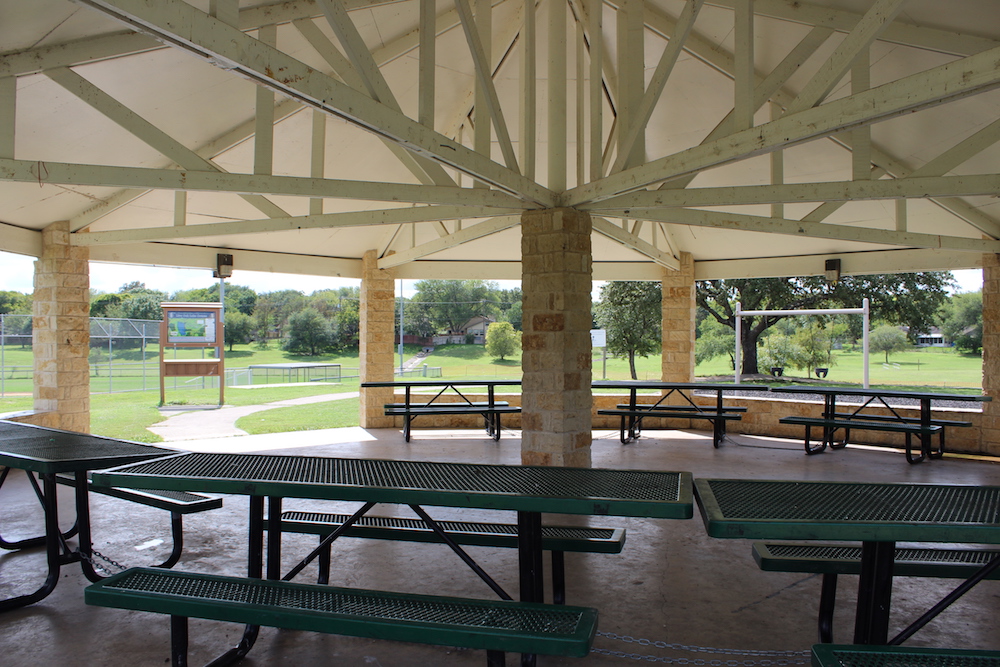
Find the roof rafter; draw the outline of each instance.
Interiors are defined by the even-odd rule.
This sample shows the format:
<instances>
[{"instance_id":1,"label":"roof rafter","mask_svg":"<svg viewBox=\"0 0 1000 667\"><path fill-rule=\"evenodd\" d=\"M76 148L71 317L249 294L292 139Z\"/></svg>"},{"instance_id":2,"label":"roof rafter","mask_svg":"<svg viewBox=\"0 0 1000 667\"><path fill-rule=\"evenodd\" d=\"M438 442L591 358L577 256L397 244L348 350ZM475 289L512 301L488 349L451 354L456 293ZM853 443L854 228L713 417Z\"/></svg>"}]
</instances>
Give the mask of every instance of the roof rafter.
<instances>
[{"instance_id":1,"label":"roof rafter","mask_svg":"<svg viewBox=\"0 0 1000 667\"><path fill-rule=\"evenodd\" d=\"M546 206L554 204L554 195L547 189L401 114L291 57L258 41L178 0L163 0L152 6L140 0L79 0L83 4L92 7L114 19L154 35L176 47L224 69L232 70L257 83L379 135L399 143L409 149L492 185Z\"/></svg>"},{"instance_id":2,"label":"roof rafter","mask_svg":"<svg viewBox=\"0 0 1000 667\"><path fill-rule=\"evenodd\" d=\"M606 219L599 217L592 217L593 231L617 242L651 259L656 263L671 270L680 270L680 264L673 256L658 249L654 246L635 235L615 225Z\"/></svg>"},{"instance_id":3,"label":"roof rafter","mask_svg":"<svg viewBox=\"0 0 1000 667\"><path fill-rule=\"evenodd\" d=\"M264 194L388 202L443 204L507 208L529 208L522 200L496 190L410 184L234 173L200 170L158 169L0 159L0 181L45 183L78 186L141 188L143 192L160 189L183 191L226 192L243 195Z\"/></svg>"},{"instance_id":4,"label":"roof rafter","mask_svg":"<svg viewBox=\"0 0 1000 667\"><path fill-rule=\"evenodd\" d=\"M502 216L488 219L407 250L382 257L377 263L379 269L388 269L408 263L429 255L461 245L468 242L494 234L519 225L521 218L517 216Z\"/></svg>"},{"instance_id":5,"label":"roof rafter","mask_svg":"<svg viewBox=\"0 0 1000 667\"><path fill-rule=\"evenodd\" d=\"M974 95L1000 86L1000 47L924 71L872 89L814 107L665 157L568 191L562 201L562 205L575 206L606 198L696 172L702 169L729 163L801 143L842 130L882 121L900 115Z\"/></svg>"},{"instance_id":6,"label":"roof rafter","mask_svg":"<svg viewBox=\"0 0 1000 667\"><path fill-rule=\"evenodd\" d=\"M252 234L309 229L322 229L378 225L393 225L473 217L482 214L482 209L474 206L423 206L342 213L289 217L278 219L251 220L178 226L170 226L99 232L78 233L71 235L71 244L83 246L128 243L139 241L159 241L239 234ZM521 209L497 209L496 214L521 214Z\"/></svg>"},{"instance_id":7,"label":"roof rafter","mask_svg":"<svg viewBox=\"0 0 1000 667\"><path fill-rule=\"evenodd\" d=\"M941 248L982 253L1000 252L1000 241L878 229L826 223L816 223L749 215L681 208L677 209L658 209L630 208L606 213L674 224L770 233L793 236L921 248Z\"/></svg>"}]
</instances>

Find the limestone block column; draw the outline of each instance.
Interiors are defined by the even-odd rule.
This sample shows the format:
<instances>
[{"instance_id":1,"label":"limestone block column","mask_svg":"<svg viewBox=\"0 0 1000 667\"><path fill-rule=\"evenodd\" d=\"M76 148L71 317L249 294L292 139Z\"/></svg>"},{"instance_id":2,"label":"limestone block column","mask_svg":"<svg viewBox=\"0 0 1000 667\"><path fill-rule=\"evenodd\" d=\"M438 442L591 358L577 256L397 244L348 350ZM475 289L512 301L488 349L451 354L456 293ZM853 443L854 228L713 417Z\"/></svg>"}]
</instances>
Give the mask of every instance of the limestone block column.
<instances>
[{"instance_id":1,"label":"limestone block column","mask_svg":"<svg viewBox=\"0 0 1000 667\"><path fill-rule=\"evenodd\" d=\"M86 432L90 430L89 375L88 353L89 349L89 250L85 247L70 246L69 222L59 222L46 227L42 233L42 255L35 263L33 306L34 409L51 413L52 417L45 423L67 430Z\"/></svg>"},{"instance_id":2,"label":"limestone block column","mask_svg":"<svg viewBox=\"0 0 1000 667\"><path fill-rule=\"evenodd\" d=\"M992 401L983 403L983 417L980 432L980 451L985 454L1000 455L1000 255L990 254L984 256L983 269L983 324L982 357L983 374L982 385L985 394L993 397Z\"/></svg>"},{"instance_id":3,"label":"limestone block column","mask_svg":"<svg viewBox=\"0 0 1000 667\"><path fill-rule=\"evenodd\" d=\"M525 212L522 216L522 282L523 304L522 367L522 460L523 464L581 467L589 467L591 462L592 399L591 394L591 283L592 279L591 222L589 214L568 208Z\"/></svg>"},{"instance_id":4,"label":"limestone block column","mask_svg":"<svg viewBox=\"0 0 1000 667\"><path fill-rule=\"evenodd\" d=\"M395 297L394 292L394 276L392 271L378 269L376 251L369 249L362 258L362 280L360 290L359 323L359 373L361 382L392 381L394 369L393 361ZM393 424L393 418L384 416L384 404L393 402L393 388L362 388L360 392L359 423L362 428L390 428Z\"/></svg>"},{"instance_id":5,"label":"limestone block column","mask_svg":"<svg viewBox=\"0 0 1000 667\"><path fill-rule=\"evenodd\" d=\"M680 258L680 267L678 271L666 270L662 282L662 338L661 380L665 382L694 382L696 322L696 294L694 274L694 261L691 253L682 252Z\"/></svg>"}]
</instances>

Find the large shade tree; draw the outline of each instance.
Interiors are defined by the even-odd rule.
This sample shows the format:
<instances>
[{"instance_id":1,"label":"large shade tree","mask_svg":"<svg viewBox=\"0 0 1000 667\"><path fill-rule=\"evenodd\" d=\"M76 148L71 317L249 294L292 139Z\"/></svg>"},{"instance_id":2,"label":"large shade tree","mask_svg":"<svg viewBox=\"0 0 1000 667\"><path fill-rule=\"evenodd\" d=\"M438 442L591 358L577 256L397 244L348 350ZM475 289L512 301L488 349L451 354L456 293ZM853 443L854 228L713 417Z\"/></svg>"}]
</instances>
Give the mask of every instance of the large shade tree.
<instances>
[{"instance_id":1,"label":"large shade tree","mask_svg":"<svg viewBox=\"0 0 1000 667\"><path fill-rule=\"evenodd\" d=\"M938 310L947 298L948 289L953 283L951 272L924 272L898 274L847 276L833 284L818 276L787 278L742 279L697 281L697 303L719 322L736 330L736 303L740 302L742 310L793 310L838 307L860 308L864 298L869 298L871 318L907 326L913 335L930 327ZM742 317L742 374L759 373L757 350L761 335L786 317L778 315ZM856 337L861 335L861 317L850 323Z\"/></svg>"},{"instance_id":2,"label":"large shade tree","mask_svg":"<svg viewBox=\"0 0 1000 667\"><path fill-rule=\"evenodd\" d=\"M595 316L598 324L606 333L608 351L615 356L628 358L632 379L637 379L635 357L661 353L661 338L662 304L660 283L641 281L619 281L607 283L601 287L600 300L595 307Z\"/></svg>"}]
</instances>

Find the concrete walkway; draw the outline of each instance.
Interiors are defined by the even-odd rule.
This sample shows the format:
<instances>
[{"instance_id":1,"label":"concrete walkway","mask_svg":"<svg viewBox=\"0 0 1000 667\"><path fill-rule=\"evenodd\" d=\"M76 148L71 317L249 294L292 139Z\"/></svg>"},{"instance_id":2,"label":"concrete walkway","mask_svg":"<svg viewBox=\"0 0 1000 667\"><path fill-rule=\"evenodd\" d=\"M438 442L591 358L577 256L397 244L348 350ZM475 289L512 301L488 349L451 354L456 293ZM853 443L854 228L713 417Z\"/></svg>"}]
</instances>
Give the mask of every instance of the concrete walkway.
<instances>
[{"instance_id":1,"label":"concrete walkway","mask_svg":"<svg viewBox=\"0 0 1000 667\"><path fill-rule=\"evenodd\" d=\"M328 394L284 400L260 405L214 408L209 409L173 406L161 407L161 414L173 414L165 420L149 427L148 430L162 437L165 443L184 442L187 450L187 441L224 438L237 436L252 437L245 431L236 427L235 422L242 417L258 412L275 408L324 402L359 397L359 391L333 394ZM177 414L178 409L184 410Z\"/></svg>"}]
</instances>

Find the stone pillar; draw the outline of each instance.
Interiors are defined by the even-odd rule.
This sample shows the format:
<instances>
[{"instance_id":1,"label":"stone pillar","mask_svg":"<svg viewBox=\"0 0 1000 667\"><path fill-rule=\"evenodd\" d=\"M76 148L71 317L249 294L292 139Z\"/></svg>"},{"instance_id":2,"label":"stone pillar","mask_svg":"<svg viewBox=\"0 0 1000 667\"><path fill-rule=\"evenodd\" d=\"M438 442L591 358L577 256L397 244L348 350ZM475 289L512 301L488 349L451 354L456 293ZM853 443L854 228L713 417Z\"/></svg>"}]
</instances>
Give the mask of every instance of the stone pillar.
<instances>
[{"instance_id":1,"label":"stone pillar","mask_svg":"<svg viewBox=\"0 0 1000 667\"><path fill-rule=\"evenodd\" d=\"M982 362L983 374L982 385L984 393L993 397L993 401L983 403L983 417L980 432L980 451L985 454L1000 455L1000 255L988 254L983 257L983 317Z\"/></svg>"},{"instance_id":2,"label":"stone pillar","mask_svg":"<svg viewBox=\"0 0 1000 667\"><path fill-rule=\"evenodd\" d=\"M589 214L569 209L526 211L522 216L522 285L523 301L522 372L522 464L589 467L591 462L592 415L591 376L591 285L592 281L591 222Z\"/></svg>"},{"instance_id":3,"label":"stone pillar","mask_svg":"<svg viewBox=\"0 0 1000 667\"><path fill-rule=\"evenodd\" d=\"M360 290L359 325L359 373L361 382L392 381L394 371L393 348L394 344L395 308L393 271L377 269L377 252L369 249L362 258L362 280ZM360 392L359 423L362 428L390 428L393 424L393 418L384 416L384 405L393 402L393 388L362 388Z\"/></svg>"},{"instance_id":4,"label":"stone pillar","mask_svg":"<svg viewBox=\"0 0 1000 667\"><path fill-rule=\"evenodd\" d=\"M69 222L49 224L42 232L42 255L35 263L33 307L34 410L50 413L51 417L45 420L47 425L73 431L88 432L90 428L89 377L89 285L88 248L70 246Z\"/></svg>"},{"instance_id":5,"label":"stone pillar","mask_svg":"<svg viewBox=\"0 0 1000 667\"><path fill-rule=\"evenodd\" d=\"M682 252L680 256L680 267L678 271L666 270L662 282L662 336L661 380L665 382L694 382L696 322L696 297L693 256L687 252Z\"/></svg>"}]
</instances>

